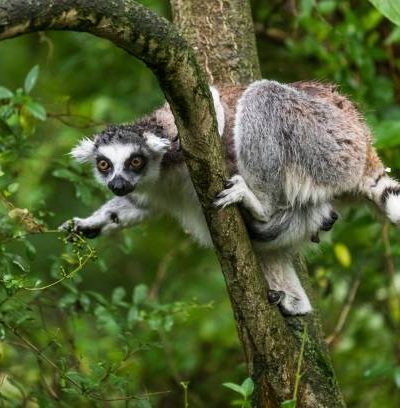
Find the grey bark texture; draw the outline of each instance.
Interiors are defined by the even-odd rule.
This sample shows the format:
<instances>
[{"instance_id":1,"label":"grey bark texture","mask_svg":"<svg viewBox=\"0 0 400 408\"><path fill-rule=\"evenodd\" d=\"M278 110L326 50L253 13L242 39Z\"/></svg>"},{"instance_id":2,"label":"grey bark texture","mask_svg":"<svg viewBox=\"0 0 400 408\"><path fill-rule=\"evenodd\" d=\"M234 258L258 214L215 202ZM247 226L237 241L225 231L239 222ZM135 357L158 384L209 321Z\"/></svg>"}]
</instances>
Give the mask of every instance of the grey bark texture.
<instances>
[{"instance_id":1,"label":"grey bark texture","mask_svg":"<svg viewBox=\"0 0 400 408\"><path fill-rule=\"evenodd\" d=\"M191 0L170 0L174 22L184 37L194 49L201 65L205 70L209 78L210 83L217 84L245 84L260 78L261 74L257 55L254 28L252 20L250 4L248 0L215 0L211 1Z\"/></svg>"},{"instance_id":2,"label":"grey bark texture","mask_svg":"<svg viewBox=\"0 0 400 408\"><path fill-rule=\"evenodd\" d=\"M170 23L131 0L0 0L0 39L10 38L26 33L45 30L65 30L84 31L109 40L129 53L141 59L153 70L174 113L186 162L203 208L226 282L239 333L245 352L251 374L256 385L254 405L258 407L279 407L281 402L292 398L297 364L304 325L309 325L303 364L303 374L298 392L298 407L343 407L344 403L337 385L327 350L322 339L319 322L314 316L284 319L275 307L268 306L265 299L266 285L260 271L243 223L236 207L217 212L212 206L215 194L221 190L228 174L224 163L221 142L218 136L215 116L205 76L198 64L192 49ZM247 76L246 81L258 75L254 73Z\"/></svg>"}]
</instances>

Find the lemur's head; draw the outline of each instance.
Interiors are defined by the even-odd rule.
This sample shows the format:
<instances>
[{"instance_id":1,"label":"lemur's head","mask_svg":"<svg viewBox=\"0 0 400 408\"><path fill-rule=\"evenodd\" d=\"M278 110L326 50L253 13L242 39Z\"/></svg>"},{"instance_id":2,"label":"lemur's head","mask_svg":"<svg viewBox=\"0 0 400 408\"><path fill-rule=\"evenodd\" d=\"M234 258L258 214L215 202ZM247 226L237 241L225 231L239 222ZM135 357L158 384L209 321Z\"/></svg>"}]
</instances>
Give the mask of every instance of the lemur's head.
<instances>
[{"instance_id":1,"label":"lemur's head","mask_svg":"<svg viewBox=\"0 0 400 408\"><path fill-rule=\"evenodd\" d=\"M113 193L119 196L125 195L133 191L137 185L153 182L159 177L161 161L164 155L171 146L171 141L165 137L162 127L153 121L148 120L130 125L111 126L91 139L85 138L71 151L71 155L79 162L93 162L97 179L102 183L106 184Z\"/></svg>"}]
</instances>

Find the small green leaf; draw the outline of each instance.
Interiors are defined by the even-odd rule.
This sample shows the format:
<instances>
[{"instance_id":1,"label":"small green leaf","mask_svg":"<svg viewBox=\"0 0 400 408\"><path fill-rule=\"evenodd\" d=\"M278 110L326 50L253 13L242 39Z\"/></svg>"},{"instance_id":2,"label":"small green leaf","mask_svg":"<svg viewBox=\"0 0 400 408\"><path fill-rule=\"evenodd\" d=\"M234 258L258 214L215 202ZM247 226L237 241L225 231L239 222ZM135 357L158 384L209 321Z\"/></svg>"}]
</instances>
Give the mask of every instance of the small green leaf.
<instances>
[{"instance_id":1,"label":"small green leaf","mask_svg":"<svg viewBox=\"0 0 400 408\"><path fill-rule=\"evenodd\" d=\"M9 185L8 185L7 189L10 194L13 194L17 192L19 188L19 183L15 182L13 183Z\"/></svg>"},{"instance_id":2,"label":"small green leaf","mask_svg":"<svg viewBox=\"0 0 400 408\"><path fill-rule=\"evenodd\" d=\"M291 400L287 400L282 402L281 404L281 408L296 408L296 400L292 399Z\"/></svg>"},{"instance_id":3,"label":"small green leaf","mask_svg":"<svg viewBox=\"0 0 400 408\"><path fill-rule=\"evenodd\" d=\"M125 304L122 299L126 296L126 292L124 288L122 287L118 287L116 288L115 288L112 294L112 303L116 305L121 305Z\"/></svg>"},{"instance_id":4,"label":"small green leaf","mask_svg":"<svg viewBox=\"0 0 400 408\"><path fill-rule=\"evenodd\" d=\"M334 247L334 251L335 255L339 262L343 267L348 268L351 266L352 260L351 254L347 246L341 243L337 243Z\"/></svg>"},{"instance_id":5,"label":"small green leaf","mask_svg":"<svg viewBox=\"0 0 400 408\"><path fill-rule=\"evenodd\" d=\"M245 379L242 384L241 386L242 388L245 392L247 397L251 396L254 390L254 384L253 380L249 377L250 378Z\"/></svg>"},{"instance_id":6,"label":"small green leaf","mask_svg":"<svg viewBox=\"0 0 400 408\"><path fill-rule=\"evenodd\" d=\"M36 118L40 120L45 121L47 117L47 114L45 109L42 105L38 103L33 101L30 101L26 103L25 108Z\"/></svg>"},{"instance_id":7,"label":"small green leaf","mask_svg":"<svg viewBox=\"0 0 400 408\"><path fill-rule=\"evenodd\" d=\"M133 296L133 303L136 305L143 303L147 296L148 290L147 286L143 284L139 284L141 285L137 285L134 289Z\"/></svg>"},{"instance_id":8,"label":"small green leaf","mask_svg":"<svg viewBox=\"0 0 400 408\"><path fill-rule=\"evenodd\" d=\"M245 399L246 397L246 393L244 389L239 385L234 383L229 382L221 384L223 385L223 386L232 390L238 393L244 397Z\"/></svg>"},{"instance_id":9,"label":"small green leaf","mask_svg":"<svg viewBox=\"0 0 400 408\"><path fill-rule=\"evenodd\" d=\"M9 98L13 97L13 93L11 91L4 87L0 86L0 99L11 99Z\"/></svg>"},{"instance_id":10,"label":"small green leaf","mask_svg":"<svg viewBox=\"0 0 400 408\"><path fill-rule=\"evenodd\" d=\"M29 94L34 87L37 81L39 73L39 66L37 65L30 70L25 79L24 85L24 89L27 94Z\"/></svg>"},{"instance_id":11,"label":"small green leaf","mask_svg":"<svg viewBox=\"0 0 400 408\"><path fill-rule=\"evenodd\" d=\"M25 240L22 242L24 242L26 254L29 259L29 260L33 260L35 258L36 254L36 250L35 246L29 241Z\"/></svg>"}]
</instances>

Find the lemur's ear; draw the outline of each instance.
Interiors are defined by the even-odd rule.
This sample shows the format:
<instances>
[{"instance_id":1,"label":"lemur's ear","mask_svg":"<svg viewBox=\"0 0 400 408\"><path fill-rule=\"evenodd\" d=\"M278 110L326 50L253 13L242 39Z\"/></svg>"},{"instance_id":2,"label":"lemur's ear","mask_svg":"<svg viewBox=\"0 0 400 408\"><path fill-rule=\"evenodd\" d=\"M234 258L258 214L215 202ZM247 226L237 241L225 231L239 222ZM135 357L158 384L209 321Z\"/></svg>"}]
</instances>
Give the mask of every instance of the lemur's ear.
<instances>
[{"instance_id":1,"label":"lemur's ear","mask_svg":"<svg viewBox=\"0 0 400 408\"><path fill-rule=\"evenodd\" d=\"M146 143L150 150L151 150L155 153L159 154L163 154L165 153L170 149L171 145L171 141L168 139L159 137L154 134L150 132L145 132L143 135L146 141Z\"/></svg>"},{"instance_id":2,"label":"lemur's ear","mask_svg":"<svg viewBox=\"0 0 400 408\"><path fill-rule=\"evenodd\" d=\"M83 163L89 161L93 154L94 150L94 141L88 138L84 138L71 150L70 155L77 161L81 163Z\"/></svg>"}]
</instances>

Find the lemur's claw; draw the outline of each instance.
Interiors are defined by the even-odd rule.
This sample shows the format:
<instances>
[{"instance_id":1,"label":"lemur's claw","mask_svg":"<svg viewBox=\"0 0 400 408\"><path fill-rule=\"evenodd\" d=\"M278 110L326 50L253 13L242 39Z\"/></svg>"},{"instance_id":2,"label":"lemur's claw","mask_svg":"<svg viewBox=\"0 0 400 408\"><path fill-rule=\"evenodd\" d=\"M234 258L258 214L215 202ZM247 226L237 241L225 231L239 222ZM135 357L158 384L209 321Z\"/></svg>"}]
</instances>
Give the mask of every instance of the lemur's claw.
<instances>
[{"instance_id":1,"label":"lemur's claw","mask_svg":"<svg viewBox=\"0 0 400 408\"><path fill-rule=\"evenodd\" d=\"M272 305L278 305L283 299L285 295L286 294L282 291L270 290L268 290L267 295L268 302Z\"/></svg>"},{"instance_id":2,"label":"lemur's claw","mask_svg":"<svg viewBox=\"0 0 400 408\"><path fill-rule=\"evenodd\" d=\"M231 188L234 184L231 180L227 180L224 182L224 186L226 190L227 189Z\"/></svg>"}]
</instances>

